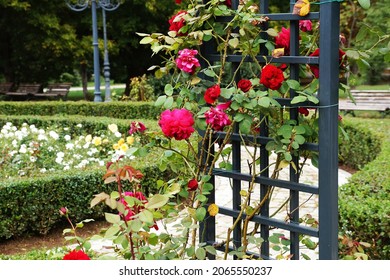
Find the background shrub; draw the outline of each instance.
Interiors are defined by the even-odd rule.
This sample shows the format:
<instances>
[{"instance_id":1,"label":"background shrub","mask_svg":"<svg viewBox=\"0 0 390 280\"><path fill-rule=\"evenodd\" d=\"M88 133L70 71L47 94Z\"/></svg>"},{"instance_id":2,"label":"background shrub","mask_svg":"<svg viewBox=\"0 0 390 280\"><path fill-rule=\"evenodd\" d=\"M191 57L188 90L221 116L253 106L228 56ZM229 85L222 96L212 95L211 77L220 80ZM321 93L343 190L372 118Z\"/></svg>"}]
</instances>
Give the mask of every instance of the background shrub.
<instances>
[{"instance_id":1,"label":"background shrub","mask_svg":"<svg viewBox=\"0 0 390 280\"><path fill-rule=\"evenodd\" d=\"M357 130L364 128L363 132L369 131L377 139L382 139L382 149L377 158L365 166L351 177L348 184L341 186L339 190L339 227L341 231L350 235L356 240L370 243L371 247L366 252L371 259L390 259L390 175L389 171L390 167L389 161L390 155L390 122L385 120L363 119L351 119L350 124ZM358 157L358 151L356 148L356 156ZM368 143L376 143L376 141L372 141ZM355 135L366 135L357 133Z\"/></svg>"}]
</instances>

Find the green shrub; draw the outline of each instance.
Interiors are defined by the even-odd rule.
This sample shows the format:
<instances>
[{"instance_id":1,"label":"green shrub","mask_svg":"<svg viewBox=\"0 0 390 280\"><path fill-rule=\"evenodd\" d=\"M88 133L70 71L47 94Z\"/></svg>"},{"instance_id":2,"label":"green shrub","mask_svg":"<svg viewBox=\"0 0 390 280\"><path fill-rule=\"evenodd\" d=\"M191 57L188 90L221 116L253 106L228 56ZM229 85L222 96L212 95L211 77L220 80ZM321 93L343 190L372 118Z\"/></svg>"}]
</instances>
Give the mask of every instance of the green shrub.
<instances>
[{"instance_id":1,"label":"green shrub","mask_svg":"<svg viewBox=\"0 0 390 280\"><path fill-rule=\"evenodd\" d=\"M0 181L0 239L27 235L35 233L44 234L51 230L54 226L63 221L63 219L59 214L60 207L66 206L72 213L72 218L76 221L80 221L87 218L91 218L95 219L103 217L103 211L110 210L98 205L93 208L89 208L90 202L95 195L103 191L109 193L116 188L115 184L104 185L102 178L105 168L81 171L73 171L57 173L43 177L23 180L16 180ZM139 167L142 173L147 174L144 181L142 179L142 186L145 192L156 192L156 180L165 178L167 173L163 173L156 167L150 164L145 163L144 167Z\"/></svg>"},{"instance_id":2,"label":"green shrub","mask_svg":"<svg viewBox=\"0 0 390 280\"><path fill-rule=\"evenodd\" d=\"M365 131L370 130L376 138L382 139L382 149L378 157L369 163L351 177L348 184L341 186L339 192L339 212L340 216L339 225L341 231L349 234L356 240L370 243L371 247L365 250L371 259L390 259L390 175L389 171L390 167L389 161L390 155L390 122L385 120L355 120L351 123L356 128L365 127Z\"/></svg>"},{"instance_id":3,"label":"green shrub","mask_svg":"<svg viewBox=\"0 0 390 280\"><path fill-rule=\"evenodd\" d=\"M352 121L352 119L343 119L343 127L346 132L349 138L347 139L340 137L341 140L339 144L339 162L348 166L354 169L360 169L368 163L375 159L379 153L381 149L381 139L377 136L372 133L366 123L360 123Z\"/></svg>"},{"instance_id":4,"label":"green shrub","mask_svg":"<svg viewBox=\"0 0 390 280\"><path fill-rule=\"evenodd\" d=\"M160 114L161 110L153 105L153 103L147 102L90 102L82 101L74 102L52 101L43 101L41 102L0 102L0 115L38 115L42 116L65 115L77 115L123 119L152 119L156 120Z\"/></svg>"}]
</instances>

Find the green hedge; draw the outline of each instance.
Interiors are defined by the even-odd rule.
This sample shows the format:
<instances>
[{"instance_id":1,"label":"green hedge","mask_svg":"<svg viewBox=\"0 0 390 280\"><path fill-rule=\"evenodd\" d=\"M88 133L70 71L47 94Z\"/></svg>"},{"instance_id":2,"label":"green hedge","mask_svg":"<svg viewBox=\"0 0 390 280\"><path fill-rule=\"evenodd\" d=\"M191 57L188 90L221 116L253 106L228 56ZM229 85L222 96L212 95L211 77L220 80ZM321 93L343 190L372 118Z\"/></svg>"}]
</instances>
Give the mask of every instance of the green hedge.
<instances>
[{"instance_id":1,"label":"green hedge","mask_svg":"<svg viewBox=\"0 0 390 280\"><path fill-rule=\"evenodd\" d=\"M367 242L373 245L365 251L371 259L390 259L390 253L390 168L390 120L352 119L351 124L358 129L363 127L366 132L369 130L376 139L381 139L382 149L378 157L369 163L351 177L348 184L341 186L339 190L339 227L342 232L350 232L353 238L359 241Z\"/></svg>"},{"instance_id":2,"label":"green hedge","mask_svg":"<svg viewBox=\"0 0 390 280\"><path fill-rule=\"evenodd\" d=\"M345 139L340 133L339 154L339 162L357 170L361 168L376 158L381 150L381 138L374 135L366 123L357 122L352 119L348 119L344 118L343 123L343 127L347 134L349 139Z\"/></svg>"},{"instance_id":3,"label":"green hedge","mask_svg":"<svg viewBox=\"0 0 390 280\"><path fill-rule=\"evenodd\" d=\"M79 115L101 117L106 117L122 119L135 119L139 118L146 119L157 119L161 111L158 107L156 107L150 102L92 102L80 101L74 102L52 101L42 101L38 102L0 102L0 115L38 115L42 116L63 115Z\"/></svg>"},{"instance_id":4,"label":"green hedge","mask_svg":"<svg viewBox=\"0 0 390 280\"><path fill-rule=\"evenodd\" d=\"M116 188L115 184L104 185L102 178L105 169L96 169L94 170L63 172L38 178L32 178L25 180L14 180L0 181L0 239L7 239L11 237L24 236L35 233L44 234L51 230L57 224L65 220L59 214L59 209L64 206L71 210L73 221L80 221L87 218L102 218L104 210L110 210L102 205L90 208L90 202L94 195L103 191L109 193ZM156 180L166 177L166 173L160 172L156 166L140 167L141 172L148 175L142 181L142 186L146 193L156 190Z\"/></svg>"},{"instance_id":5,"label":"green hedge","mask_svg":"<svg viewBox=\"0 0 390 280\"><path fill-rule=\"evenodd\" d=\"M158 128L157 122L155 120L141 119L117 119L105 117L91 117L79 115L61 116L40 116L22 115L18 116L12 115L8 116L0 114L0 126L2 126L7 122L12 122L16 126L20 126L24 123L28 123L30 125L34 125L37 127L47 127L51 126L66 127L72 127L72 133L75 134L83 132L88 133L93 133L99 131L107 131L108 125L114 123L118 125L119 131L126 132L129 130L131 121L140 121L144 123L147 128L155 132ZM82 125L82 128L77 127L78 123Z\"/></svg>"}]
</instances>

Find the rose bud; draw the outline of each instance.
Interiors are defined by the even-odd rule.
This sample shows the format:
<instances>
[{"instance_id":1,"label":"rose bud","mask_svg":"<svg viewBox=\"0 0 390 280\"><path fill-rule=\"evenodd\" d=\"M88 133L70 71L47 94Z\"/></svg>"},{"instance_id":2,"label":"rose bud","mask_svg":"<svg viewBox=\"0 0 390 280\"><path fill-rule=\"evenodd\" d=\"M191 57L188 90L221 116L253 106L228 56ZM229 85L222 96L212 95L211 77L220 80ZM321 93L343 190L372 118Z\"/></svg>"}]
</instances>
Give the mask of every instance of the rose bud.
<instances>
[{"instance_id":1,"label":"rose bud","mask_svg":"<svg viewBox=\"0 0 390 280\"><path fill-rule=\"evenodd\" d=\"M60 215L62 216L66 216L68 213L68 209L65 207L61 207L59 211Z\"/></svg>"},{"instance_id":2,"label":"rose bud","mask_svg":"<svg viewBox=\"0 0 390 280\"><path fill-rule=\"evenodd\" d=\"M187 188L188 186L188 191L195 191L198 187L198 181L195 179L191 179L188 183Z\"/></svg>"}]
</instances>

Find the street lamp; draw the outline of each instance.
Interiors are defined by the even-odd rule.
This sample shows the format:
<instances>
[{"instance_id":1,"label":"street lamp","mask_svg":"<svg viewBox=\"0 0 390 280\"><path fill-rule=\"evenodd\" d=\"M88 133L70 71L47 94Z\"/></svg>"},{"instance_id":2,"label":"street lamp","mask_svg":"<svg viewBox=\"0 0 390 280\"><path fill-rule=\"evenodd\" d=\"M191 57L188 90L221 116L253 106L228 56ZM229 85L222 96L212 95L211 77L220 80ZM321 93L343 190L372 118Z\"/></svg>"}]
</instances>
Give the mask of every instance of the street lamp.
<instances>
[{"instance_id":1,"label":"street lamp","mask_svg":"<svg viewBox=\"0 0 390 280\"><path fill-rule=\"evenodd\" d=\"M107 45L106 40L105 11L112 11L118 8L120 4L120 0L65 0L68 7L72 10L78 12L85 10L90 4L92 13L92 30L93 40L92 44L94 52L94 86L95 84L94 93L94 102L102 102L102 99L100 89L100 75L99 52L98 39L97 18L96 9L100 7L103 11L103 18L104 40L104 46L105 50L104 63L105 68L104 70L104 74L106 82L106 97L108 93L108 100L111 100L110 93L109 80L110 78Z\"/></svg>"}]
</instances>

